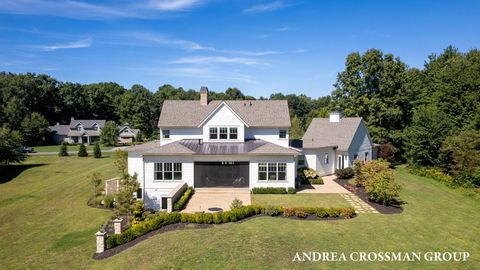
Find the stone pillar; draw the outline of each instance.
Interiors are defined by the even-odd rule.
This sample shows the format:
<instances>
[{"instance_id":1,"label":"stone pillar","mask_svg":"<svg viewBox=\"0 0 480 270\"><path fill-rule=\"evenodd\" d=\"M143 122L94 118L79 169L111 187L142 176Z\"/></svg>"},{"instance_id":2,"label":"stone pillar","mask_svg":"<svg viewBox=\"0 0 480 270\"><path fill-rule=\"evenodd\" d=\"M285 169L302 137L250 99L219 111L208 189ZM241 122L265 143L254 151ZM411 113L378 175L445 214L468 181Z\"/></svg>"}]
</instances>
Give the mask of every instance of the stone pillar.
<instances>
[{"instance_id":1,"label":"stone pillar","mask_svg":"<svg viewBox=\"0 0 480 270\"><path fill-rule=\"evenodd\" d=\"M167 199L167 212L172 212L173 210L173 206L172 199L173 198L169 197Z\"/></svg>"},{"instance_id":2,"label":"stone pillar","mask_svg":"<svg viewBox=\"0 0 480 270\"><path fill-rule=\"evenodd\" d=\"M106 249L106 241L107 233L105 232L99 231L95 234L96 236L96 253L103 253Z\"/></svg>"},{"instance_id":3,"label":"stone pillar","mask_svg":"<svg viewBox=\"0 0 480 270\"><path fill-rule=\"evenodd\" d=\"M114 226L114 234L121 234L122 232L122 223L123 219L121 218L116 218L118 219L113 220Z\"/></svg>"}]
</instances>

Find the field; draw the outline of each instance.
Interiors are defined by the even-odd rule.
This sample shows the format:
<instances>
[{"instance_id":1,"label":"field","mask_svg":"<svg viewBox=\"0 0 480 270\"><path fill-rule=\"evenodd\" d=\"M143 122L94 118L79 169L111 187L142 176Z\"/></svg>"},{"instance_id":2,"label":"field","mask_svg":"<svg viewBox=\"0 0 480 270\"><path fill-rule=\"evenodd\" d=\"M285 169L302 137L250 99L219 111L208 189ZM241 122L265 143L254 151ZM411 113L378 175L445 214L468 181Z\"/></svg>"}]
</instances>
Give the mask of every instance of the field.
<instances>
[{"instance_id":1,"label":"field","mask_svg":"<svg viewBox=\"0 0 480 270\"><path fill-rule=\"evenodd\" d=\"M35 152L39 153L46 152L59 152L61 146L59 145L48 145L46 146L35 146L33 147ZM71 151L78 152L79 148L79 145L68 145L67 147L68 151ZM112 148L114 147L112 147L101 145L101 151L113 149ZM91 145L87 145L87 151L93 151L94 146L92 143Z\"/></svg>"},{"instance_id":2,"label":"field","mask_svg":"<svg viewBox=\"0 0 480 270\"><path fill-rule=\"evenodd\" d=\"M311 221L266 217L255 218L238 224L225 224L206 229L189 229L159 234L113 257L99 261L91 259L95 246L94 234L102 223L113 214L109 211L90 208L85 203L93 190L88 178L95 170L107 178L119 175L110 157L98 159L72 156L63 158L55 156L32 156L24 164L13 166L0 174L0 256L0 269L143 269L196 268L208 269L217 268L240 269L276 268L281 269L326 268L355 269L413 269L480 269L480 213L478 197L470 197L457 190L450 189L433 180L411 175L403 168L397 169L397 178L404 188L400 196L407 202L404 213L394 215L362 214L351 220ZM446 251L467 251L472 254L467 262L362 262L292 262L295 253L304 251L331 251L340 252L363 251L403 251L407 252ZM342 203L335 197L327 196L321 199L295 195L285 195L291 205L298 203L292 199L298 198L299 202L315 205ZM270 196L254 197L254 201L276 200L271 203L281 203L281 197L269 198Z\"/></svg>"}]
</instances>

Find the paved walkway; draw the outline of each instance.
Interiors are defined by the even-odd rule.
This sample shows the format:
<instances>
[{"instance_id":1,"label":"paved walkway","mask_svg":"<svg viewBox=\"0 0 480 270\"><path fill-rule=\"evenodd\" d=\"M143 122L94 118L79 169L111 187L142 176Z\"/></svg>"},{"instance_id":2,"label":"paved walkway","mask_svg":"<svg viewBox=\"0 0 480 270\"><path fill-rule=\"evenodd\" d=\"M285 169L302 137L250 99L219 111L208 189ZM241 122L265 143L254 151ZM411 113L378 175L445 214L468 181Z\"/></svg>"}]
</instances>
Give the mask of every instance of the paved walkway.
<instances>
[{"instance_id":1,"label":"paved walkway","mask_svg":"<svg viewBox=\"0 0 480 270\"><path fill-rule=\"evenodd\" d=\"M335 178L336 180L336 175L329 175L327 176L322 176L324 183L323 185L301 186L301 188L296 192L299 193L322 193L335 194L339 194L352 193L334 181Z\"/></svg>"},{"instance_id":2,"label":"paved walkway","mask_svg":"<svg viewBox=\"0 0 480 270\"><path fill-rule=\"evenodd\" d=\"M224 211L230 210L230 205L232 201L236 198L242 201L244 205L251 205L251 199L250 190L247 188L196 188L194 194L189 201L186 207L182 212L213 212L207 209L212 208L220 208Z\"/></svg>"},{"instance_id":3,"label":"paved walkway","mask_svg":"<svg viewBox=\"0 0 480 270\"><path fill-rule=\"evenodd\" d=\"M350 204L355 208L357 214L358 213L379 213L379 212L367 203L354 194L353 193L350 193L346 194L341 194L342 197Z\"/></svg>"}]
</instances>

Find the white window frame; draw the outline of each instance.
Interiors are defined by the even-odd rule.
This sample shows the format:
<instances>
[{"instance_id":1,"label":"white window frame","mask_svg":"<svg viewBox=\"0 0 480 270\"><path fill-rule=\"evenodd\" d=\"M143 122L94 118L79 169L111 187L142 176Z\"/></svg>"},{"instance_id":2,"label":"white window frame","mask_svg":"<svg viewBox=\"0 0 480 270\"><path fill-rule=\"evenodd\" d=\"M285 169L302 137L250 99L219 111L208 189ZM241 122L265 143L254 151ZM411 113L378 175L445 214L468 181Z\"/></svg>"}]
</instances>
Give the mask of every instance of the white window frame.
<instances>
[{"instance_id":1,"label":"white window frame","mask_svg":"<svg viewBox=\"0 0 480 270\"><path fill-rule=\"evenodd\" d=\"M154 181L181 181L183 176L182 169L182 163L178 162L158 162L154 163ZM167 179L166 178L166 174L172 174L170 175L172 176ZM157 176L160 174L160 177ZM178 176L180 177L175 177Z\"/></svg>"},{"instance_id":2,"label":"white window frame","mask_svg":"<svg viewBox=\"0 0 480 270\"><path fill-rule=\"evenodd\" d=\"M170 139L170 130L166 129L168 130L162 130L162 138L165 139Z\"/></svg>"},{"instance_id":3,"label":"white window frame","mask_svg":"<svg viewBox=\"0 0 480 270\"><path fill-rule=\"evenodd\" d=\"M258 174L257 176L259 181L286 181L287 177L287 163L285 162L259 162L258 165ZM264 173L266 178L262 179L260 179L264 177L260 177L260 173ZM273 173L275 175L274 179L270 179L270 177ZM279 174L283 173L283 179L280 179ZM271 169L274 168L273 170Z\"/></svg>"},{"instance_id":4,"label":"white window frame","mask_svg":"<svg viewBox=\"0 0 480 270\"><path fill-rule=\"evenodd\" d=\"M364 154L364 161L367 161L369 157L369 153L367 150Z\"/></svg>"},{"instance_id":5,"label":"white window frame","mask_svg":"<svg viewBox=\"0 0 480 270\"><path fill-rule=\"evenodd\" d=\"M238 141L239 139L239 127L237 126L211 126L208 128L209 132L209 137L208 135L209 140L224 141ZM220 138L220 134L225 135L226 135L226 138ZM231 134L236 134L236 138L231 138ZM226 133L220 133L221 130L224 131L226 130ZM214 138L212 138L212 134L216 134ZM212 131L216 131L216 133L212 133ZM231 132L235 130L237 131L235 132Z\"/></svg>"},{"instance_id":6,"label":"white window frame","mask_svg":"<svg viewBox=\"0 0 480 270\"><path fill-rule=\"evenodd\" d=\"M279 139L286 139L288 134L287 130L285 129L280 129L279 132ZM282 132L286 133L285 134L284 138L283 136L282 138Z\"/></svg>"},{"instance_id":7,"label":"white window frame","mask_svg":"<svg viewBox=\"0 0 480 270\"><path fill-rule=\"evenodd\" d=\"M238 140L238 127L229 127L228 132L228 139L231 140ZM232 134L235 134L236 138L232 138ZM234 130L236 132L231 132Z\"/></svg>"},{"instance_id":8,"label":"white window frame","mask_svg":"<svg viewBox=\"0 0 480 270\"><path fill-rule=\"evenodd\" d=\"M330 153L326 152L324 154L324 164L328 164L329 162L329 154Z\"/></svg>"},{"instance_id":9,"label":"white window frame","mask_svg":"<svg viewBox=\"0 0 480 270\"><path fill-rule=\"evenodd\" d=\"M209 139L212 140L217 140L219 137L219 133L218 133L219 131L217 127L209 127ZM212 138L212 135L215 134L215 138ZM212 133L213 129L216 132Z\"/></svg>"}]
</instances>

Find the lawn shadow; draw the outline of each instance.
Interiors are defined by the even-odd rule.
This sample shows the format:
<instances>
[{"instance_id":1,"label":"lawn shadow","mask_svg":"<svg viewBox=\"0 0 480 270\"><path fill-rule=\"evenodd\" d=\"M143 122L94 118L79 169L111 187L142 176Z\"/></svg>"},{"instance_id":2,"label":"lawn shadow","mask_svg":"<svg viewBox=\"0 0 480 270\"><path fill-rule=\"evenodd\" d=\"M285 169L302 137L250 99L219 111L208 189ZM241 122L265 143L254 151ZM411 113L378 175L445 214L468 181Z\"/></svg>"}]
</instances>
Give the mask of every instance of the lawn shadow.
<instances>
[{"instance_id":1,"label":"lawn shadow","mask_svg":"<svg viewBox=\"0 0 480 270\"><path fill-rule=\"evenodd\" d=\"M15 178L24 171L29 169L32 168L46 165L48 164L13 164L15 165L1 166L0 167L0 184L3 184L8 182L14 179Z\"/></svg>"}]
</instances>

